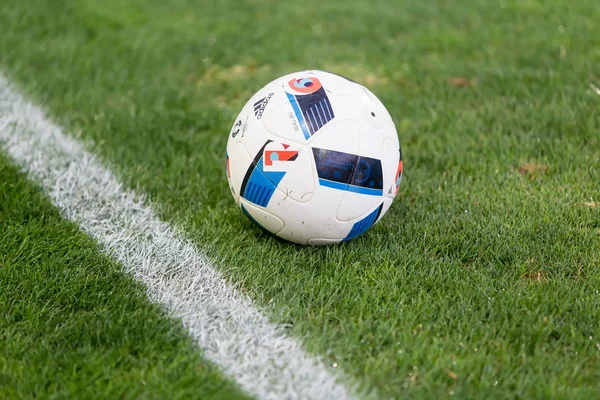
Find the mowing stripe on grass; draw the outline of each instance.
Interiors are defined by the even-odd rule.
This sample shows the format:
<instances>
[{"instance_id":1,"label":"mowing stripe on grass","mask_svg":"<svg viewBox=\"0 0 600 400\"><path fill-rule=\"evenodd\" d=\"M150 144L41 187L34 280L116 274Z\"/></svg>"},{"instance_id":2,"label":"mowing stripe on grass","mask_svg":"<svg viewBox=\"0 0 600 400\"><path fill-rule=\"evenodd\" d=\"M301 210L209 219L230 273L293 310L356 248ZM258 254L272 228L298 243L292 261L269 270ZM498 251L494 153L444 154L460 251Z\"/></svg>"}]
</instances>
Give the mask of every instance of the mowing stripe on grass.
<instances>
[{"instance_id":1,"label":"mowing stripe on grass","mask_svg":"<svg viewBox=\"0 0 600 400\"><path fill-rule=\"evenodd\" d=\"M10 157L40 183L50 198L67 218L80 224L82 229L101 243L106 252L123 264L126 271L145 284L150 299L165 306L172 316L179 318L202 349L205 357L217 364L245 390L261 399L341 399L350 397L350 393L318 358L310 357L303 351L299 342L285 336L281 328L271 323L252 303L250 299L241 294L214 269L200 251L156 216L139 195L123 188L121 182L75 139L63 133L61 128L46 119L42 111L13 90L7 79L0 75L0 143Z\"/></svg>"}]
</instances>

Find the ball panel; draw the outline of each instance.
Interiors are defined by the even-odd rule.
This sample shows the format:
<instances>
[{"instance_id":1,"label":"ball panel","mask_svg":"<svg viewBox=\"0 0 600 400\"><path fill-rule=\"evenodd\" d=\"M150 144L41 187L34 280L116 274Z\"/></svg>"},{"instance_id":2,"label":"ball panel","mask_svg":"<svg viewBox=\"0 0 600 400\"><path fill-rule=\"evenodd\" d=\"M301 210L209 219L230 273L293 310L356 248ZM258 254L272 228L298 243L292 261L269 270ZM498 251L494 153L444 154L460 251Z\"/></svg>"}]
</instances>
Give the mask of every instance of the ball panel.
<instances>
[{"instance_id":1,"label":"ball panel","mask_svg":"<svg viewBox=\"0 0 600 400\"><path fill-rule=\"evenodd\" d=\"M359 127L351 118L341 119L345 117L340 115L340 119L333 121L325 127L322 131L315 135L309 143L310 147L317 148L329 149L352 154L358 154L360 143L360 134Z\"/></svg>"},{"instance_id":2,"label":"ball panel","mask_svg":"<svg viewBox=\"0 0 600 400\"><path fill-rule=\"evenodd\" d=\"M296 144L287 144L268 140L254 155L246 150L248 157L253 157L254 170L247 172L248 176L247 181L251 181L264 186L264 182L260 183L263 179L262 175L272 183L273 189L276 188L288 197L299 202L307 202L311 200L314 192L314 177L312 171L312 167L311 156L307 147ZM267 204L257 203L253 202L266 208Z\"/></svg>"},{"instance_id":3,"label":"ball panel","mask_svg":"<svg viewBox=\"0 0 600 400\"><path fill-rule=\"evenodd\" d=\"M269 212L263 209L256 206L250 202L242 198L240 205L243 211L250 220L258 226L263 229L271 233L276 235L283 229L285 224L283 220Z\"/></svg>"},{"instance_id":4,"label":"ball panel","mask_svg":"<svg viewBox=\"0 0 600 400\"><path fill-rule=\"evenodd\" d=\"M240 190L240 195L244 198L253 203L262 207L266 207L271 199L272 195L276 190L285 173L278 171L265 171L264 166L264 149L269 145L270 141L267 141L261 150L258 151L243 178Z\"/></svg>"},{"instance_id":5,"label":"ball panel","mask_svg":"<svg viewBox=\"0 0 600 400\"><path fill-rule=\"evenodd\" d=\"M351 222L365 216L371 210L382 202L382 196L369 196L357 193L348 192L344 194L344 197L340 203L336 213L336 219L342 222L350 221Z\"/></svg>"},{"instance_id":6,"label":"ball panel","mask_svg":"<svg viewBox=\"0 0 600 400\"><path fill-rule=\"evenodd\" d=\"M383 203L381 203L376 209L372 211L365 217L358 221L353 224L351 229L349 233L344 237L343 241L347 241L357 237L361 235L373 226L380 216L383 208Z\"/></svg>"},{"instance_id":7,"label":"ball panel","mask_svg":"<svg viewBox=\"0 0 600 400\"><path fill-rule=\"evenodd\" d=\"M266 129L273 134L289 141L307 141L336 117L329 94L330 90L326 88L312 71L305 71L283 77L266 86L288 101L277 101L276 106L265 112L264 124Z\"/></svg>"},{"instance_id":8,"label":"ball panel","mask_svg":"<svg viewBox=\"0 0 600 400\"><path fill-rule=\"evenodd\" d=\"M272 135L285 142L292 143L304 143L306 140L304 132L307 127L302 127L291 105L287 99L286 102L282 104L275 104L265 112L262 121L264 128Z\"/></svg>"},{"instance_id":9,"label":"ball panel","mask_svg":"<svg viewBox=\"0 0 600 400\"><path fill-rule=\"evenodd\" d=\"M298 202L305 203L313 199L315 183L314 176L312 172L312 164L310 150L305 146L297 146L295 151L297 155L295 159L286 162L282 161L277 162L273 162L273 168L286 172L285 176L278 186L280 190L292 199ZM289 147L292 148L293 144Z\"/></svg>"},{"instance_id":10,"label":"ball panel","mask_svg":"<svg viewBox=\"0 0 600 400\"><path fill-rule=\"evenodd\" d=\"M275 194L267 210L285 219L286 227L277 235L284 239L292 241L297 243L306 244L308 240L315 238L332 239L339 241L345 236L350 229L351 223L338 221L335 217L336 208L343 196L343 192L330 189L317 185L315 191L312 201L305 203L300 203L288 197L279 197Z\"/></svg>"}]
</instances>

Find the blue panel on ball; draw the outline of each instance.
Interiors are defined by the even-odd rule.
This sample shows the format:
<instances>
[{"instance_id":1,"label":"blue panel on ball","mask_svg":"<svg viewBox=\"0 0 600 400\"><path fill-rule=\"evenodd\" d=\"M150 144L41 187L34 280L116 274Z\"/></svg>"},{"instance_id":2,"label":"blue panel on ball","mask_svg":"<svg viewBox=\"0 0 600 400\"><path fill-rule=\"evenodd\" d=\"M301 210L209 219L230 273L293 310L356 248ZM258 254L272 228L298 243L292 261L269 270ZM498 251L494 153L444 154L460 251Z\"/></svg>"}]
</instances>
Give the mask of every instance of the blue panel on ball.
<instances>
[{"instance_id":1,"label":"blue panel on ball","mask_svg":"<svg viewBox=\"0 0 600 400\"><path fill-rule=\"evenodd\" d=\"M312 148L320 185L342 190L368 195L383 196L383 177L381 161L376 159L337 151L316 148Z\"/></svg>"},{"instance_id":2,"label":"blue panel on ball","mask_svg":"<svg viewBox=\"0 0 600 400\"><path fill-rule=\"evenodd\" d=\"M366 217L363 219L355 223L352 228L348 235L342 241L347 241L357 237L367 231L377 220L381 213L383 206L383 202L379 207Z\"/></svg>"},{"instance_id":3,"label":"blue panel on ball","mask_svg":"<svg viewBox=\"0 0 600 400\"><path fill-rule=\"evenodd\" d=\"M326 124L334 118L334 113L330 102L323 87L313 93L306 95L300 95L296 96L299 106L310 130L311 136L313 135Z\"/></svg>"},{"instance_id":4,"label":"blue panel on ball","mask_svg":"<svg viewBox=\"0 0 600 400\"><path fill-rule=\"evenodd\" d=\"M262 156L256 164L251 165L252 171L242 193L242 197L251 202L262 207L266 207L268 204L275 190L285 174L285 172L265 172L263 168L263 158Z\"/></svg>"},{"instance_id":5,"label":"blue panel on ball","mask_svg":"<svg viewBox=\"0 0 600 400\"><path fill-rule=\"evenodd\" d=\"M300 124L304 135L307 140L325 125L332 120L335 116L333 108L324 88L321 87L315 91L307 94L296 95L286 92L289 101ZM301 85L303 81L295 82L295 86Z\"/></svg>"}]
</instances>

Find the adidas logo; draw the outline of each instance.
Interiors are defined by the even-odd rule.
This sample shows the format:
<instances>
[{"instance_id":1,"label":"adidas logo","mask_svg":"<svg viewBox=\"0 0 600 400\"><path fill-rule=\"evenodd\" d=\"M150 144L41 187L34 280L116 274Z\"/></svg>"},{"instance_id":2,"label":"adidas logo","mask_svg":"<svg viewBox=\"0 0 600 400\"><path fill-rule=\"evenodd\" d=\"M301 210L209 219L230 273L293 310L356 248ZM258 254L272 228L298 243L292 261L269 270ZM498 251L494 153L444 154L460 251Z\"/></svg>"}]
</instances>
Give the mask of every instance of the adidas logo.
<instances>
[{"instance_id":1,"label":"adidas logo","mask_svg":"<svg viewBox=\"0 0 600 400\"><path fill-rule=\"evenodd\" d=\"M261 119L264 111L270 100L274 94L275 93L268 93L270 94L266 97L257 101L254 105L254 112L255 116L257 119Z\"/></svg>"}]
</instances>

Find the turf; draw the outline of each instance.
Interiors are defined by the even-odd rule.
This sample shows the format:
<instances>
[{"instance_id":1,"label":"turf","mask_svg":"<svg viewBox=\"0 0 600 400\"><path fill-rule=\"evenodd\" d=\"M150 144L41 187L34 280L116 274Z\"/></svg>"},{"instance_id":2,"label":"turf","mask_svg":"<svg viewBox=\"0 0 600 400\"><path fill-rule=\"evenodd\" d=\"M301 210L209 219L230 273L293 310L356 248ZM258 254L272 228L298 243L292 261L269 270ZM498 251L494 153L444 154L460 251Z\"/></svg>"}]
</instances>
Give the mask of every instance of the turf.
<instances>
[{"instance_id":1,"label":"turf","mask_svg":"<svg viewBox=\"0 0 600 400\"><path fill-rule=\"evenodd\" d=\"M519 1L407 2L251 2L127 0L71 0L37 3L8 0L0 7L0 65L62 123L108 160L128 185L146 192L163 217L181 227L204 249L233 282L239 283L276 321L290 324L290 334L303 338L307 348L382 397L445 398L592 398L600 396L600 270L600 208L598 191L600 98L591 87L599 87L600 39L595 29L600 13L596 0ZM224 152L227 134L239 109L255 90L281 74L308 68L326 69L366 83L380 97L396 121L405 159L405 173L400 195L388 215L368 234L344 245L317 249L287 245L261 233L234 206L224 176Z\"/></svg>"},{"instance_id":2,"label":"turf","mask_svg":"<svg viewBox=\"0 0 600 400\"><path fill-rule=\"evenodd\" d=\"M203 360L180 325L168 319L158 307L148 303L143 288L120 272L120 267L99 252L98 246L73 225L62 218L40 191L15 170L5 158L0 159L0 296L0 399L58 398L104 399L113 398L141 398L154 399L173 398L238 399L246 398L212 365Z\"/></svg>"}]
</instances>

